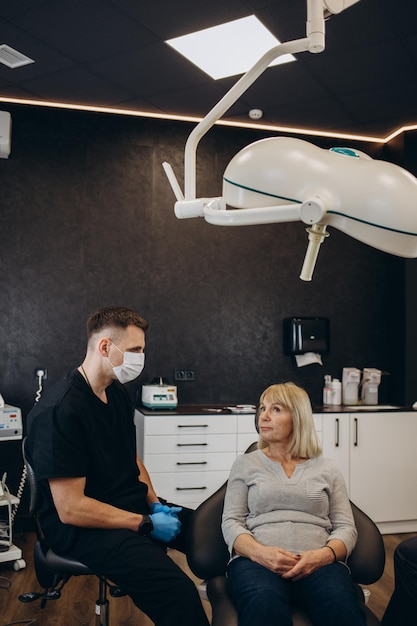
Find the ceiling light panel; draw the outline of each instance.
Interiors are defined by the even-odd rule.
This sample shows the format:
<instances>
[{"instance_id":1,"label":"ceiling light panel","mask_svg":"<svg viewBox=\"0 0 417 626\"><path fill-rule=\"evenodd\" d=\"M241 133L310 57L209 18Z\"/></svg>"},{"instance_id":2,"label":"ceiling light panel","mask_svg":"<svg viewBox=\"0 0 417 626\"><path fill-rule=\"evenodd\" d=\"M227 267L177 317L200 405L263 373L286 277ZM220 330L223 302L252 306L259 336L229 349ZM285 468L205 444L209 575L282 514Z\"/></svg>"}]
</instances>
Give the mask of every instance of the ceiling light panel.
<instances>
[{"instance_id":1,"label":"ceiling light panel","mask_svg":"<svg viewBox=\"0 0 417 626\"><path fill-rule=\"evenodd\" d=\"M218 79L245 73L268 51L281 43L255 16L251 15L243 18L166 41L172 47L213 78ZM286 54L273 61L270 65L276 65L296 60L293 55Z\"/></svg>"}]
</instances>

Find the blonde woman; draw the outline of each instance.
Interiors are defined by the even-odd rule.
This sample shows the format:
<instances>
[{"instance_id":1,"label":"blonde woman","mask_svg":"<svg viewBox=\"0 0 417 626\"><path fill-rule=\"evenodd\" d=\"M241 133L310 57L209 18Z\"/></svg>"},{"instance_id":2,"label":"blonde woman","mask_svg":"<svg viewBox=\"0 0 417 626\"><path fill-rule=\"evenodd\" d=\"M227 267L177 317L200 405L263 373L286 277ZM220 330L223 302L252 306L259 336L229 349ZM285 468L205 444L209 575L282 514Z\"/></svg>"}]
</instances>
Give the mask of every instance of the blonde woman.
<instances>
[{"instance_id":1,"label":"blonde woman","mask_svg":"<svg viewBox=\"0 0 417 626\"><path fill-rule=\"evenodd\" d=\"M340 471L332 461L321 457L321 447L315 429L309 397L303 389L292 383L270 385L261 395L258 416L259 439L258 450L241 456L235 462L231 470L225 500L222 529L231 557L228 567L229 591L237 609L239 626L288 626L292 625L290 603L293 598L303 605L315 626L360 626L366 624L366 619L357 599L356 588L345 563L355 544L357 535L345 484Z\"/></svg>"}]
</instances>

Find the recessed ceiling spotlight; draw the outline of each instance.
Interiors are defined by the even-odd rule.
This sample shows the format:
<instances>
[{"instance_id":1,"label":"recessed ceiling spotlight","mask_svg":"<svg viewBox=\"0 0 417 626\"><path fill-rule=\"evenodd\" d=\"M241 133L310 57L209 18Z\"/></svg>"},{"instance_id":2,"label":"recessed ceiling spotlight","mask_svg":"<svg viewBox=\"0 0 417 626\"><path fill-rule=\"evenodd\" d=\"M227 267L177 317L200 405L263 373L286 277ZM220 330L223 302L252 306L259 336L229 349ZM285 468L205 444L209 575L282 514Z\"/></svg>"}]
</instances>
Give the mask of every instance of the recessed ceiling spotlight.
<instances>
[{"instance_id":1,"label":"recessed ceiling spotlight","mask_svg":"<svg viewBox=\"0 0 417 626\"><path fill-rule=\"evenodd\" d=\"M251 119L254 120L258 120L262 118L263 116L263 112L261 109L253 108L255 109L251 109L248 114Z\"/></svg>"}]
</instances>

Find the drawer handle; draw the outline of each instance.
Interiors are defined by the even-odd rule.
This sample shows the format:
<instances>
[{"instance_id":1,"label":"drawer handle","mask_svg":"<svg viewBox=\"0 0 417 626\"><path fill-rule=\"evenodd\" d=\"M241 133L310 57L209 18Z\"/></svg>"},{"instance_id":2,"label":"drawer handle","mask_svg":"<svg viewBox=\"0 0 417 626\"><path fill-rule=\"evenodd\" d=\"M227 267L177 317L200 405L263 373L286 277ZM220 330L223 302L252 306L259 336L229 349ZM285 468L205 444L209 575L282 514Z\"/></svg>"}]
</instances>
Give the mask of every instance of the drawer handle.
<instances>
[{"instance_id":1,"label":"drawer handle","mask_svg":"<svg viewBox=\"0 0 417 626\"><path fill-rule=\"evenodd\" d=\"M181 425L183 424L178 424L177 427L180 428L207 428L208 426L208 424L187 424Z\"/></svg>"},{"instance_id":2,"label":"drawer handle","mask_svg":"<svg viewBox=\"0 0 417 626\"><path fill-rule=\"evenodd\" d=\"M177 443L177 447L182 447L199 446L206 446L209 444L205 443Z\"/></svg>"},{"instance_id":3,"label":"drawer handle","mask_svg":"<svg viewBox=\"0 0 417 626\"><path fill-rule=\"evenodd\" d=\"M207 461L203 461L201 462L177 462L176 465L179 466L196 465L207 465Z\"/></svg>"},{"instance_id":4,"label":"drawer handle","mask_svg":"<svg viewBox=\"0 0 417 626\"><path fill-rule=\"evenodd\" d=\"M355 447L358 446L358 418L354 418L355 433L354 436L354 445Z\"/></svg>"},{"instance_id":5,"label":"drawer handle","mask_svg":"<svg viewBox=\"0 0 417 626\"><path fill-rule=\"evenodd\" d=\"M176 490L179 491L183 491L200 490L205 490L208 488L205 486L201 487L192 487L186 488L176 487Z\"/></svg>"}]
</instances>

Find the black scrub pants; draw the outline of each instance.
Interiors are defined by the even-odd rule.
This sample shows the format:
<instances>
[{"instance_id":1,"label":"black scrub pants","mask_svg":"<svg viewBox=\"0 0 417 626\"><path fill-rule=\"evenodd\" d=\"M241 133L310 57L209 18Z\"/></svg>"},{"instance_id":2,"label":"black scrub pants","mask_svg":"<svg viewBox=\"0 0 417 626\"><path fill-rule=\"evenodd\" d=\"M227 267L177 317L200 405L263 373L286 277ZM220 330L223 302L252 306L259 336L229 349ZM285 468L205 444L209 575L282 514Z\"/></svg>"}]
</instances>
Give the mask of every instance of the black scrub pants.
<instances>
[{"instance_id":1,"label":"black scrub pants","mask_svg":"<svg viewBox=\"0 0 417 626\"><path fill-rule=\"evenodd\" d=\"M417 623L417 537L412 537L401 542L394 551L394 559L395 589L382 619L381 626L398 626Z\"/></svg>"},{"instance_id":2,"label":"black scrub pants","mask_svg":"<svg viewBox=\"0 0 417 626\"><path fill-rule=\"evenodd\" d=\"M123 529L79 529L78 539L71 549L71 556L77 558L98 574L104 575L131 597L132 601L158 626L210 626L194 582L179 568L167 554L166 547L157 544L149 538L139 536L137 533ZM178 540L169 545L181 550L182 532ZM187 510L182 512L186 517Z\"/></svg>"}]
</instances>

